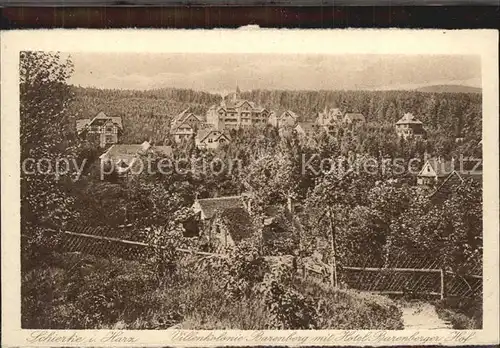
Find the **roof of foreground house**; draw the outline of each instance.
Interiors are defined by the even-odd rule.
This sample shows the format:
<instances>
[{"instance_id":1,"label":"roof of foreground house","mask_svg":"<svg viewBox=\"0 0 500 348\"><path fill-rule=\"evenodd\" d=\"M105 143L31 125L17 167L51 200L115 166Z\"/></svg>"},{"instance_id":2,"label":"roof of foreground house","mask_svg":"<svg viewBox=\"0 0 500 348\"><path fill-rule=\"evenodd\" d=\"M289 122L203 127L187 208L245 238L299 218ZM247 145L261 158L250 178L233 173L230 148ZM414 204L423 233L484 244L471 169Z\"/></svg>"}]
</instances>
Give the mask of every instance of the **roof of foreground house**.
<instances>
[{"instance_id":1,"label":"roof of foreground house","mask_svg":"<svg viewBox=\"0 0 500 348\"><path fill-rule=\"evenodd\" d=\"M222 211L219 211L215 214L219 214L220 219L224 224L227 228L231 236L236 243L244 239L248 238L252 236L254 230L252 221L250 215L247 210L243 207L226 208Z\"/></svg>"},{"instance_id":2,"label":"roof of foreground house","mask_svg":"<svg viewBox=\"0 0 500 348\"><path fill-rule=\"evenodd\" d=\"M196 200L198 203L206 218L210 219L214 215L217 210L222 212L228 209L235 209L240 208L245 209L245 205L242 196L225 196L221 197L200 199Z\"/></svg>"}]
</instances>

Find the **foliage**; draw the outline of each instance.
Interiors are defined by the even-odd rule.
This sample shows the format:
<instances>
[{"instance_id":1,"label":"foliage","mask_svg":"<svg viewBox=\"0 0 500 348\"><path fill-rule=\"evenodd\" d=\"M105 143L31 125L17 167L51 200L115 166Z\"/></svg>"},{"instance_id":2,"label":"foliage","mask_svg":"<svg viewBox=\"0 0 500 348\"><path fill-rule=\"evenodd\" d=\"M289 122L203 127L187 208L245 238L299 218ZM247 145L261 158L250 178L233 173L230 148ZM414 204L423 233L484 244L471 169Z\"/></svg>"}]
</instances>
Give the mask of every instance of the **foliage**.
<instances>
[{"instance_id":1,"label":"foliage","mask_svg":"<svg viewBox=\"0 0 500 348\"><path fill-rule=\"evenodd\" d=\"M311 137L302 137L292 132L282 136L271 126L230 131L231 145L215 151L198 150L191 141L174 145L169 137L170 119L188 107L197 114L203 115L209 106L220 102L220 96L188 90L164 89L149 91L100 90L68 86L66 81L72 72L71 60L63 61L57 53L21 52L21 158L45 158L53 162L59 158L87 160L83 176L74 183L74 168L56 180L45 163L46 174L21 175L23 253L23 326L60 328L105 328L120 324L129 328L163 328L173 321L184 321L188 328L254 328L309 329L314 328L385 329L400 328L400 314L389 300L304 282L292 267L282 264L271 266L264 255L298 255L303 258L319 252L332 263L334 254L339 267L366 260L386 266L395 254L418 253L421 257L439 260L444 267L460 274L482 266L482 187L471 181L456 186L442 202L434 202L424 188L414 186L416 178L407 171L398 172L393 159L402 159L401 166L408 168L411 159L423 160L425 153L448 158L459 154L481 156L481 97L473 94L442 94L399 91L374 92L362 91L253 91L243 94L250 100L274 110L291 109L310 121L323 108L336 106L365 113L368 123L356 126L337 124L331 135L321 131ZM92 117L100 111L123 118L124 131L121 142L136 143L147 139L156 144L172 144L175 152L170 159L151 153L139 158L156 168L163 159L184 160L182 165L167 173L141 173L124 180L117 177L99 178L98 157L102 150L89 142L74 137L74 118ZM145 265L131 264L131 272L126 271L124 261L103 265L101 260L91 260L90 265L68 266L65 254L61 261L51 259L59 252L60 235L44 235L46 226L61 230L68 221L100 226L131 226L137 238L152 245ZM225 257L207 257L200 261L182 257L177 248L195 248L196 240L183 238L183 224L194 217L190 208L195 198L236 195L244 192L252 195L251 223L233 211L218 212L217 216L232 229L240 228L241 235L253 234L251 238L237 243L236 248ZM398 139L393 125L404 112L412 112L424 122L427 132L426 139ZM205 166L215 160L239 162L232 170L212 171ZM288 198L300 201L302 209L299 213L284 209ZM38 260L54 264L44 272L35 273ZM463 142L456 143L455 137L465 138ZM270 217L273 224L263 226ZM51 313L45 321L44 312Z\"/></svg>"},{"instance_id":2,"label":"foliage","mask_svg":"<svg viewBox=\"0 0 500 348\"><path fill-rule=\"evenodd\" d=\"M435 306L437 313L440 318L451 322L453 329L460 330L476 330L482 328L483 318L483 314L482 303L476 299L472 298L447 298L447 299L436 301Z\"/></svg>"},{"instance_id":3,"label":"foliage","mask_svg":"<svg viewBox=\"0 0 500 348\"><path fill-rule=\"evenodd\" d=\"M49 250L53 248L54 239L42 237L43 228L51 227L60 230L69 219L76 217L73 208L75 199L67 193L61 182L73 179L70 167L68 173L59 175L55 171L56 164L61 159L72 158L74 154L71 147L73 139L68 134L67 111L73 97L71 89L65 82L74 70L70 59L62 60L58 53L35 52L20 52L20 120L21 162L26 164L25 170L21 170L21 231L26 237L23 244L23 267L29 267L35 262L43 262L43 257L50 255L40 249Z\"/></svg>"},{"instance_id":4,"label":"foliage","mask_svg":"<svg viewBox=\"0 0 500 348\"><path fill-rule=\"evenodd\" d=\"M286 279L286 272L265 273L251 279L240 273L241 279L261 284L281 276L280 282L274 282L271 287L263 286L268 295L264 297L262 292L254 290L236 300L221 289L220 278L216 277L205 268L205 272L196 271L198 260L191 258L181 259L181 275L158 285L154 270L147 264L117 259L105 259L75 254L58 254L55 262L48 267L36 267L22 276L22 327L32 329L166 329L177 324L183 329L248 329L309 328L311 323L316 323L315 327L322 329L396 329L401 327L401 316L391 300L371 295L333 289L328 290L318 285L301 283L293 284ZM255 267L254 259L243 263L237 268Z\"/></svg>"}]
</instances>

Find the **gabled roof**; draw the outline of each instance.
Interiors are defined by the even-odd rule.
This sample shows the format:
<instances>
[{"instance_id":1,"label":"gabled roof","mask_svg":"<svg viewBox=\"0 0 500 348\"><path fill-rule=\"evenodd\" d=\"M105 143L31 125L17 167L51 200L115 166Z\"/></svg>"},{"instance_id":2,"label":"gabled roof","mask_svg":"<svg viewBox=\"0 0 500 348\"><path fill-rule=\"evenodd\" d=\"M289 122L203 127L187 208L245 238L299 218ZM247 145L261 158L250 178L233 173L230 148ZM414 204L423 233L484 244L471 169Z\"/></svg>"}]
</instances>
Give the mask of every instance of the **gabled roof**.
<instances>
[{"instance_id":1,"label":"gabled roof","mask_svg":"<svg viewBox=\"0 0 500 348\"><path fill-rule=\"evenodd\" d=\"M402 124L424 124L416 118L412 113L405 113L401 119L396 122L397 125Z\"/></svg>"},{"instance_id":2,"label":"gabled roof","mask_svg":"<svg viewBox=\"0 0 500 348\"><path fill-rule=\"evenodd\" d=\"M237 243L244 239L249 238L253 235L254 230L252 220L250 215L244 207L239 206L237 207L230 207L223 210L218 210L220 218L226 227L234 242Z\"/></svg>"},{"instance_id":3,"label":"gabled roof","mask_svg":"<svg viewBox=\"0 0 500 348\"><path fill-rule=\"evenodd\" d=\"M174 130L178 128L184 124L191 126L189 123L188 118L193 117L196 119L196 122L202 122L201 118L193 113L189 112L189 108L188 108L184 110L172 120L171 125L171 130Z\"/></svg>"},{"instance_id":4,"label":"gabled roof","mask_svg":"<svg viewBox=\"0 0 500 348\"><path fill-rule=\"evenodd\" d=\"M471 179L477 183L482 184L482 172L461 172L453 170L446 178L436 189L429 197L434 198L442 198L447 195L450 191L451 187L456 184L462 184L466 181Z\"/></svg>"},{"instance_id":5,"label":"gabled roof","mask_svg":"<svg viewBox=\"0 0 500 348\"><path fill-rule=\"evenodd\" d=\"M454 165L452 161L447 161L441 160L438 158L432 158L427 160L422 169L428 164L430 165L436 174L437 177L444 177L449 175L454 169ZM419 176L421 173L420 171Z\"/></svg>"},{"instance_id":6,"label":"gabled roof","mask_svg":"<svg viewBox=\"0 0 500 348\"><path fill-rule=\"evenodd\" d=\"M201 142L205 139L212 133L216 132L220 134L219 135L217 138L218 139L222 136L223 136L229 140L230 140L229 136L223 133L222 131L214 129L200 129L196 135L196 140L200 142Z\"/></svg>"},{"instance_id":7,"label":"gabled roof","mask_svg":"<svg viewBox=\"0 0 500 348\"><path fill-rule=\"evenodd\" d=\"M284 111L281 115L280 118L282 118L286 117L287 114L293 118L296 119L298 119L298 115L294 112L290 110L288 110Z\"/></svg>"},{"instance_id":8,"label":"gabled roof","mask_svg":"<svg viewBox=\"0 0 500 348\"><path fill-rule=\"evenodd\" d=\"M206 218L210 219L215 213L217 211L223 212L228 209L236 209L238 208L245 209L244 202L242 196L226 196L222 197L212 198L199 199L195 200L197 201Z\"/></svg>"},{"instance_id":9,"label":"gabled roof","mask_svg":"<svg viewBox=\"0 0 500 348\"><path fill-rule=\"evenodd\" d=\"M93 119L87 119L89 118L84 119L76 120L76 128L78 133L80 133L84 131L87 127L92 125L101 126L105 124L106 122L110 121L117 125L119 129L123 129L122 121L122 117L113 117L107 116L104 112L100 111Z\"/></svg>"},{"instance_id":10,"label":"gabled roof","mask_svg":"<svg viewBox=\"0 0 500 348\"><path fill-rule=\"evenodd\" d=\"M154 145L156 146L152 146L151 151L152 151L158 154L166 156L172 156L173 152L173 150L171 146L158 146Z\"/></svg>"},{"instance_id":11,"label":"gabled roof","mask_svg":"<svg viewBox=\"0 0 500 348\"><path fill-rule=\"evenodd\" d=\"M86 127L89 124L90 120L89 118L84 118L86 119L82 119L76 120L76 129L78 133L82 132Z\"/></svg>"},{"instance_id":12,"label":"gabled roof","mask_svg":"<svg viewBox=\"0 0 500 348\"><path fill-rule=\"evenodd\" d=\"M299 127L305 131L303 132L311 132L315 130L316 124L313 122L298 122L296 126L297 129Z\"/></svg>"},{"instance_id":13,"label":"gabled roof","mask_svg":"<svg viewBox=\"0 0 500 348\"><path fill-rule=\"evenodd\" d=\"M189 108L187 108L184 110L172 119L171 123L172 127L183 120L188 112L189 110Z\"/></svg>"},{"instance_id":14,"label":"gabled roof","mask_svg":"<svg viewBox=\"0 0 500 348\"><path fill-rule=\"evenodd\" d=\"M115 144L110 147L105 153L100 156L100 158L108 158L114 160L118 160L124 158L130 158L135 157L140 154L145 152L152 146L146 141L141 144Z\"/></svg>"},{"instance_id":15,"label":"gabled roof","mask_svg":"<svg viewBox=\"0 0 500 348\"><path fill-rule=\"evenodd\" d=\"M346 113L344 117L344 122L351 121L349 122L356 121L365 121L365 118L363 114L359 113L354 113L350 112L352 113Z\"/></svg>"}]
</instances>

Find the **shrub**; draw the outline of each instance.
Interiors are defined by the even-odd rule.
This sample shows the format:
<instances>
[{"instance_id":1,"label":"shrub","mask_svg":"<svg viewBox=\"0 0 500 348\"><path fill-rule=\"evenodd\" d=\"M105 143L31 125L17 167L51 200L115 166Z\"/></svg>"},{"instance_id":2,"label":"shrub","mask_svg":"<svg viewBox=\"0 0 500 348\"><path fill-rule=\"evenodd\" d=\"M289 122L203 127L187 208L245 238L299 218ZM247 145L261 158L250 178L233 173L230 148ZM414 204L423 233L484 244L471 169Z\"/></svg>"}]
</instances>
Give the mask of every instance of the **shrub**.
<instances>
[{"instance_id":1,"label":"shrub","mask_svg":"<svg viewBox=\"0 0 500 348\"><path fill-rule=\"evenodd\" d=\"M476 298L446 298L446 299L434 302L437 313L440 318L451 322L453 329L482 329L482 307L481 300Z\"/></svg>"}]
</instances>

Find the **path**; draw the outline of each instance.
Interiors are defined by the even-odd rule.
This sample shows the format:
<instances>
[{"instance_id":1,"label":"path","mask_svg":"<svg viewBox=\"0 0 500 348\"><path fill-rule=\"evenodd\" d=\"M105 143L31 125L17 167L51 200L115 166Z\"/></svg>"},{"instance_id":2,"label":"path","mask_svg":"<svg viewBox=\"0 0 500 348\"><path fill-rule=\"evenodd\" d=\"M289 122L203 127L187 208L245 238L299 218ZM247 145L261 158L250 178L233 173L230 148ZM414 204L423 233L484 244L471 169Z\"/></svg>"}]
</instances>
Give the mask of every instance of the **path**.
<instances>
[{"instance_id":1,"label":"path","mask_svg":"<svg viewBox=\"0 0 500 348\"><path fill-rule=\"evenodd\" d=\"M452 328L451 324L439 318L437 314L436 310L434 306L428 303L422 302L413 302L405 304L402 308L402 317L405 329L415 330L422 329L450 329Z\"/></svg>"}]
</instances>

